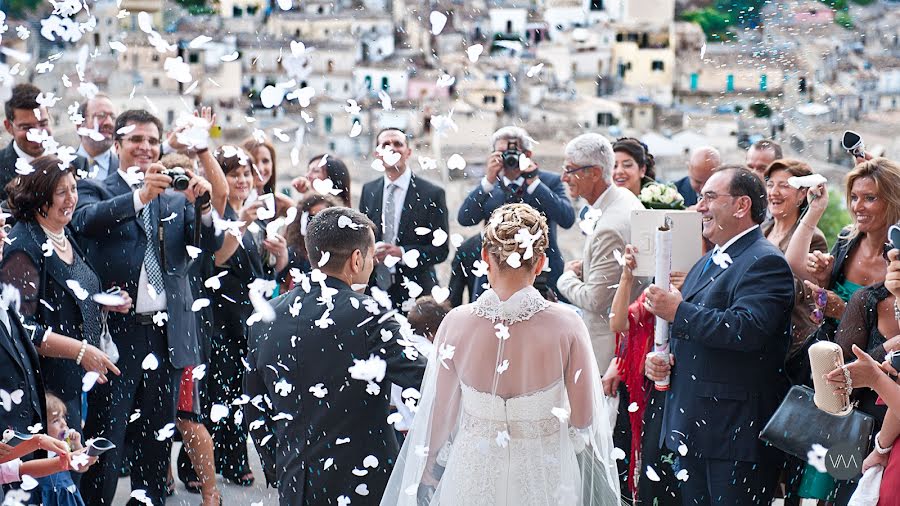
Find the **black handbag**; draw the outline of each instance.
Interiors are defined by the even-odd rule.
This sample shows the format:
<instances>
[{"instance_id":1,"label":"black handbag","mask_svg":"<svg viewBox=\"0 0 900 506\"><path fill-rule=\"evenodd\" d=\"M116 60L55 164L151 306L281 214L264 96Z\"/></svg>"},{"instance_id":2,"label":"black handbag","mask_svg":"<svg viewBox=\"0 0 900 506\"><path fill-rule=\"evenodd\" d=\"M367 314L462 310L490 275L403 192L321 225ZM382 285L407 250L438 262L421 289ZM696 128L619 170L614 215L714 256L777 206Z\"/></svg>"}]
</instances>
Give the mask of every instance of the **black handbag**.
<instances>
[{"instance_id":1,"label":"black handbag","mask_svg":"<svg viewBox=\"0 0 900 506\"><path fill-rule=\"evenodd\" d=\"M805 461L808 459L808 453L814 444L819 444L827 449L838 443L849 443L854 445L861 455L865 456L869 453L870 442L875 421L872 416L855 409L850 414L843 416L833 415L817 408L814 402L814 390L804 385L798 385L792 387L759 436L764 441L784 452Z\"/></svg>"}]
</instances>

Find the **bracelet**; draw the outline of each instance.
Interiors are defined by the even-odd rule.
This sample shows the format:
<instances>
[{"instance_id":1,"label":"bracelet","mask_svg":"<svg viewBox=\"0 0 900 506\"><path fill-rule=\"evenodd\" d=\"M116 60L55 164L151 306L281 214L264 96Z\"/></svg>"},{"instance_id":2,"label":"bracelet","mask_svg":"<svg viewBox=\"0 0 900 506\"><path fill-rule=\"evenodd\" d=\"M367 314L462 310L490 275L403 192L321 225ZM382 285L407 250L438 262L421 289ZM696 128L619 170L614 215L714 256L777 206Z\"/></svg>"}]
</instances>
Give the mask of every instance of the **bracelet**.
<instances>
[{"instance_id":1,"label":"bracelet","mask_svg":"<svg viewBox=\"0 0 900 506\"><path fill-rule=\"evenodd\" d=\"M878 454L883 455L888 454L891 450L893 446L893 445L889 446L886 448L882 448L879 441L880 432L878 433L877 433L874 439L875 439L875 450Z\"/></svg>"},{"instance_id":2,"label":"bracelet","mask_svg":"<svg viewBox=\"0 0 900 506\"><path fill-rule=\"evenodd\" d=\"M82 343L81 348L76 359L76 365L81 365L81 363L85 354L87 346L87 340L83 340Z\"/></svg>"},{"instance_id":3,"label":"bracelet","mask_svg":"<svg viewBox=\"0 0 900 506\"><path fill-rule=\"evenodd\" d=\"M896 298L893 306L894 310L894 314L895 320L896 320L900 321L900 306L898 306L898 300L897 302Z\"/></svg>"}]
</instances>

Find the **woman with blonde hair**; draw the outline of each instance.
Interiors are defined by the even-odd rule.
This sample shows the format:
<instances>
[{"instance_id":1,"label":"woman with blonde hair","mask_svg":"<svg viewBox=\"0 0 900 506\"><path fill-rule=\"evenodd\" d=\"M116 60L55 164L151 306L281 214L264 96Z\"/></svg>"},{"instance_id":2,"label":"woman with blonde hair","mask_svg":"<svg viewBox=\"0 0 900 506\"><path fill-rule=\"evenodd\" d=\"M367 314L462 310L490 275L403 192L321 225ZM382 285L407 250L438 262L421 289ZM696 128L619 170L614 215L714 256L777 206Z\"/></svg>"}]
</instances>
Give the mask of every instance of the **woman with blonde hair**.
<instances>
[{"instance_id":1,"label":"woman with blonde hair","mask_svg":"<svg viewBox=\"0 0 900 506\"><path fill-rule=\"evenodd\" d=\"M455 308L443 319L435 338L436 357L428 365L415 418L382 499L381 505L462 504L506 505L545 504L552 498L553 504L618 505L620 496L608 413L591 344L585 324L570 308L545 300L532 285L545 264L549 233L545 217L527 204L507 204L494 211L485 228L482 257L491 287L476 302Z\"/></svg>"}]
</instances>

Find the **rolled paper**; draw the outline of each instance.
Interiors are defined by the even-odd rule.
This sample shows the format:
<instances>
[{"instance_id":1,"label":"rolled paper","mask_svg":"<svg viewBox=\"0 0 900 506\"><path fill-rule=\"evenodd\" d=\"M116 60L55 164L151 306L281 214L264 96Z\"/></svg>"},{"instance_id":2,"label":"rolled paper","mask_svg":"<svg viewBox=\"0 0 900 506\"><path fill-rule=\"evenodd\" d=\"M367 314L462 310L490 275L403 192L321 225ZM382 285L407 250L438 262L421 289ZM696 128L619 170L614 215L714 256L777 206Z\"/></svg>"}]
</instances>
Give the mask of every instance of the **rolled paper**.
<instances>
[{"instance_id":1,"label":"rolled paper","mask_svg":"<svg viewBox=\"0 0 900 506\"><path fill-rule=\"evenodd\" d=\"M787 179L788 184L793 187L798 189L805 188L810 188L827 183L827 179L820 174L812 174L805 176L793 176Z\"/></svg>"},{"instance_id":2,"label":"rolled paper","mask_svg":"<svg viewBox=\"0 0 900 506\"><path fill-rule=\"evenodd\" d=\"M98 456L109 450L115 448L114 444L106 438L99 437L88 441L88 445L87 454L90 456Z\"/></svg>"},{"instance_id":3,"label":"rolled paper","mask_svg":"<svg viewBox=\"0 0 900 506\"><path fill-rule=\"evenodd\" d=\"M671 219L667 217L664 225L657 229L655 237L656 252L655 265L655 279L654 284L668 290L670 286L670 277L672 261L672 242ZM654 335L654 351L668 359L669 349L669 322L657 316L655 320ZM669 390L669 376L663 380L655 382L655 389L661 391Z\"/></svg>"}]
</instances>

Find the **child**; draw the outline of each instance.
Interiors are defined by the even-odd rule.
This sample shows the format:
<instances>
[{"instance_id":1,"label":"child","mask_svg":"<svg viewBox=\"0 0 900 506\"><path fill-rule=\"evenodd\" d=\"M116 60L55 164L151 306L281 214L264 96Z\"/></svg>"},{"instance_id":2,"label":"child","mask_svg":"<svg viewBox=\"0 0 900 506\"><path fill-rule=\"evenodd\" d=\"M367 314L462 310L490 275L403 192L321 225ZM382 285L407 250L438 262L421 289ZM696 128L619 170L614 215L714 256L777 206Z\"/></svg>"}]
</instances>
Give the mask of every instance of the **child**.
<instances>
[{"instance_id":1,"label":"child","mask_svg":"<svg viewBox=\"0 0 900 506\"><path fill-rule=\"evenodd\" d=\"M22 477L26 475L32 478L39 478L69 468L69 455L66 444L43 434L37 434L15 446L11 446L5 443L0 443L0 485L5 485L22 481ZM0 487L0 500L6 505L6 498L14 502L17 493L21 503L27 501L31 494L22 490L11 490L6 494L10 497L4 497L4 491ZM58 456L51 458L37 459L24 462L20 458L39 449L57 453ZM9 429L4 432L4 441L8 441L15 434L13 430Z\"/></svg>"},{"instance_id":2,"label":"child","mask_svg":"<svg viewBox=\"0 0 900 506\"><path fill-rule=\"evenodd\" d=\"M38 479L43 505L64 506L84 506L85 504L77 488L74 484L67 467L54 474ZM46 396L48 432L50 436L62 441L71 452L79 452L84 450L79 432L69 428L66 421L67 411L66 407L62 400L49 392ZM85 472L91 463L97 459L92 456L87 465L74 466L78 472Z\"/></svg>"}]
</instances>

